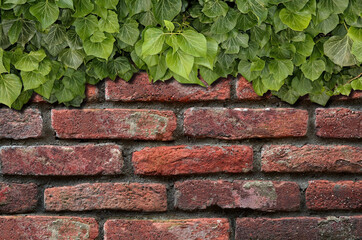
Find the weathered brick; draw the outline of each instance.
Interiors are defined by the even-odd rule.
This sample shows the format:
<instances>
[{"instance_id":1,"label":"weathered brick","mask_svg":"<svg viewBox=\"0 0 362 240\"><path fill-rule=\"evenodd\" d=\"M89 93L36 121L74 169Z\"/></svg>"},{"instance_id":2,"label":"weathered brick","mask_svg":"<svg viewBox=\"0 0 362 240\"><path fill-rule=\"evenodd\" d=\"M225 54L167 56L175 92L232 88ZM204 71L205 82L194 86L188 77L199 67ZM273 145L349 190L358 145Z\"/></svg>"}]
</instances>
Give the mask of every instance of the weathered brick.
<instances>
[{"instance_id":1,"label":"weathered brick","mask_svg":"<svg viewBox=\"0 0 362 240\"><path fill-rule=\"evenodd\" d=\"M236 83L236 94L238 99L241 100L264 100L270 98L271 96L270 92L266 93L262 96L257 95L254 90L252 85L253 84L249 82L242 76L241 75Z\"/></svg>"},{"instance_id":2,"label":"weathered brick","mask_svg":"<svg viewBox=\"0 0 362 240\"><path fill-rule=\"evenodd\" d=\"M8 183L0 182L0 213L19 213L32 211L35 207L37 203L37 186L32 183L28 184L24 184Z\"/></svg>"},{"instance_id":3,"label":"weathered brick","mask_svg":"<svg viewBox=\"0 0 362 240\"><path fill-rule=\"evenodd\" d=\"M300 147L289 145L272 145L268 146L264 146L262 150L262 171L267 172L350 172L357 173L362 172L362 148L349 146L329 146L307 145Z\"/></svg>"},{"instance_id":4,"label":"weathered brick","mask_svg":"<svg viewBox=\"0 0 362 240\"><path fill-rule=\"evenodd\" d=\"M349 109L345 108L333 108L329 109L319 108L316 111L316 132L317 136L321 137L330 138L362 138L362 112Z\"/></svg>"},{"instance_id":5,"label":"weathered brick","mask_svg":"<svg viewBox=\"0 0 362 240\"><path fill-rule=\"evenodd\" d=\"M308 114L306 110L276 108L268 109L242 109L238 108L234 109L218 108L191 108L185 111L184 127L186 135L201 138L209 137L213 138L233 140L235 139L256 138L270 138L293 137L300 137L306 135L308 122Z\"/></svg>"},{"instance_id":6,"label":"weathered brick","mask_svg":"<svg viewBox=\"0 0 362 240\"><path fill-rule=\"evenodd\" d=\"M0 139L3 138L18 139L37 138L41 136L43 126L43 122L40 111L36 109L26 109L22 112L10 109L0 109Z\"/></svg>"},{"instance_id":7,"label":"weathered brick","mask_svg":"<svg viewBox=\"0 0 362 240\"><path fill-rule=\"evenodd\" d=\"M321 218L315 217L299 217L277 218L276 219L270 218L240 218L236 220L236 234L235 239L238 240L267 240L271 239L286 240L303 240L308 239L312 240L325 239L360 239L362 236L362 216L348 217L336 217L332 216L330 217Z\"/></svg>"},{"instance_id":8,"label":"weathered brick","mask_svg":"<svg viewBox=\"0 0 362 240\"><path fill-rule=\"evenodd\" d=\"M154 175L175 175L186 174L209 173L222 172L233 173L248 172L252 170L253 156L253 151L251 147L245 146L172 146L161 146L163 147L147 148L133 153L132 161L135 169L135 174Z\"/></svg>"},{"instance_id":9,"label":"weathered brick","mask_svg":"<svg viewBox=\"0 0 362 240\"><path fill-rule=\"evenodd\" d=\"M93 184L87 183L74 186L70 186L49 188L45 190L45 209L51 211L61 211L65 210L74 211L105 209L139 211L151 212L152 211L166 211L167 207L167 202L166 189L165 185L159 184L124 183L95 183Z\"/></svg>"},{"instance_id":10,"label":"weathered brick","mask_svg":"<svg viewBox=\"0 0 362 240\"><path fill-rule=\"evenodd\" d=\"M117 240L121 239L144 240L212 240L229 240L229 223L227 219L217 218L202 218L200 219L167 220L124 220L120 219L108 220L105 224L104 228L105 234L105 240Z\"/></svg>"},{"instance_id":11,"label":"weathered brick","mask_svg":"<svg viewBox=\"0 0 362 240\"><path fill-rule=\"evenodd\" d=\"M232 208L246 208L270 212L277 211L295 211L300 209L300 193L298 184L291 182L263 181L244 181L236 180L232 182L220 180L216 181L206 180L188 180L183 182L176 182L175 187L175 206L180 209L186 210L205 209L212 206L216 206L227 209Z\"/></svg>"},{"instance_id":12,"label":"weathered brick","mask_svg":"<svg viewBox=\"0 0 362 240\"><path fill-rule=\"evenodd\" d=\"M27 175L105 175L120 174L123 164L122 152L119 146L115 145L92 145L66 146L45 146L23 147L6 147L0 150L0 161L2 165L2 170L3 174Z\"/></svg>"},{"instance_id":13,"label":"weathered brick","mask_svg":"<svg viewBox=\"0 0 362 240\"><path fill-rule=\"evenodd\" d=\"M45 240L54 239L60 240L73 239L78 239L87 240L96 239L98 236L98 224L94 218L65 217L57 216L0 216L0 239L8 240L27 239Z\"/></svg>"},{"instance_id":14,"label":"weathered brick","mask_svg":"<svg viewBox=\"0 0 362 240\"><path fill-rule=\"evenodd\" d=\"M308 187L306 191L306 204L309 209L316 210L331 210L335 209L346 210L353 210L351 209L362 210L362 181L343 181L333 182L325 180L316 180L314 181L310 181Z\"/></svg>"},{"instance_id":15,"label":"weathered brick","mask_svg":"<svg viewBox=\"0 0 362 240\"><path fill-rule=\"evenodd\" d=\"M150 83L147 73L140 73L135 76L133 80L129 82L119 79L116 81L107 80L105 89L106 93L106 100L113 101L125 101L123 102L140 101L183 102L217 100L224 100L230 98L230 80L224 79L217 82L210 87L206 88L199 86L193 86L182 84L174 80L164 82L158 81L154 83Z\"/></svg>"},{"instance_id":16,"label":"weathered brick","mask_svg":"<svg viewBox=\"0 0 362 240\"><path fill-rule=\"evenodd\" d=\"M132 109L84 109L82 110L52 110L52 125L56 133L59 138L99 139L123 139L156 140L161 140L165 141L174 139L172 135L176 127L176 115L171 111L144 110Z\"/></svg>"}]
</instances>

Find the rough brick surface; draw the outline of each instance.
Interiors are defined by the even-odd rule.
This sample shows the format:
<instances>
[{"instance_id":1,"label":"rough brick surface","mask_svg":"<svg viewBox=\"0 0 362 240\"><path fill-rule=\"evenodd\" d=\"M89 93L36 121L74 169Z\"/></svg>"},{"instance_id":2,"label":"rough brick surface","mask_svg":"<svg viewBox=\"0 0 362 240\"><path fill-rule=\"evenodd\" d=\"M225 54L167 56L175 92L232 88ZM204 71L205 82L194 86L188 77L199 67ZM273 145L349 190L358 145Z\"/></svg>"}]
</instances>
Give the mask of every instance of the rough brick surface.
<instances>
[{"instance_id":1,"label":"rough brick surface","mask_svg":"<svg viewBox=\"0 0 362 240\"><path fill-rule=\"evenodd\" d=\"M362 181L343 181L333 182L325 180L316 180L314 181L310 181L308 187L306 191L306 204L309 209L316 210L330 210L337 209L344 210L355 209L362 210Z\"/></svg>"},{"instance_id":2,"label":"rough brick surface","mask_svg":"<svg viewBox=\"0 0 362 240\"><path fill-rule=\"evenodd\" d=\"M235 240L267 240L271 239L286 240L303 240L308 239L312 240L325 239L360 239L362 236L362 216L350 217L332 217L321 218L313 217L300 217L278 218L274 219L270 218L240 218L236 220L236 233Z\"/></svg>"},{"instance_id":3,"label":"rough brick surface","mask_svg":"<svg viewBox=\"0 0 362 240\"><path fill-rule=\"evenodd\" d=\"M122 152L119 146L115 145L92 145L68 146L46 146L24 147L6 147L0 150L0 161L2 165L2 170L3 174L30 175L105 175L120 174L123 164Z\"/></svg>"},{"instance_id":4,"label":"rough brick surface","mask_svg":"<svg viewBox=\"0 0 362 240\"><path fill-rule=\"evenodd\" d=\"M174 80L163 82L159 81L155 83L150 83L147 73L140 73L135 76L133 80L129 82L125 82L124 80L120 79L116 81L106 80L106 100L115 101L122 101L126 102L135 101L158 101L167 102L171 101L180 102L201 101L210 100L224 100L230 98L230 80L223 79L212 85L212 87L205 88L200 86L181 84Z\"/></svg>"},{"instance_id":5,"label":"rough brick surface","mask_svg":"<svg viewBox=\"0 0 362 240\"><path fill-rule=\"evenodd\" d=\"M26 109L22 112L14 110L8 109L0 109L0 138L18 139L37 138L41 136L42 132L43 125L43 121L39 110L35 109Z\"/></svg>"},{"instance_id":6,"label":"rough brick surface","mask_svg":"<svg viewBox=\"0 0 362 240\"><path fill-rule=\"evenodd\" d=\"M316 111L316 132L317 136L321 137L330 138L362 138L362 112L344 108L333 108L329 109L319 108Z\"/></svg>"},{"instance_id":7,"label":"rough brick surface","mask_svg":"<svg viewBox=\"0 0 362 240\"><path fill-rule=\"evenodd\" d=\"M87 240L96 239L98 236L98 224L94 218L65 217L41 216L0 216L0 239L9 240L27 239L46 240L57 240L78 239Z\"/></svg>"},{"instance_id":8,"label":"rough brick surface","mask_svg":"<svg viewBox=\"0 0 362 240\"><path fill-rule=\"evenodd\" d=\"M74 186L70 186L49 188L45 190L45 208L50 211L64 211L62 210L77 211L103 209L138 211L152 212L150 211L166 211L167 205L166 187L161 184L121 183L97 183L91 184L87 183Z\"/></svg>"},{"instance_id":9,"label":"rough brick surface","mask_svg":"<svg viewBox=\"0 0 362 240\"><path fill-rule=\"evenodd\" d=\"M362 148L349 146L330 146L306 145L302 147L298 147L290 145L271 145L269 146L264 146L262 150L262 171L267 172L347 172L358 173L362 172Z\"/></svg>"},{"instance_id":10,"label":"rough brick surface","mask_svg":"<svg viewBox=\"0 0 362 240\"><path fill-rule=\"evenodd\" d=\"M232 140L234 139L257 138L270 138L293 137L300 137L306 135L308 122L308 114L306 110L276 108L268 109L246 109L206 108L191 108L185 111L184 127L186 135L202 138L207 137Z\"/></svg>"},{"instance_id":11,"label":"rough brick surface","mask_svg":"<svg viewBox=\"0 0 362 240\"><path fill-rule=\"evenodd\" d=\"M26 184L6 183L0 182L0 213L17 213L28 212L34 209L37 203L37 187L34 183Z\"/></svg>"},{"instance_id":12,"label":"rough brick surface","mask_svg":"<svg viewBox=\"0 0 362 240\"><path fill-rule=\"evenodd\" d=\"M264 100L271 97L270 91L262 96L257 95L254 90L252 85L253 84L249 82L242 76L241 75L236 83L236 94L238 99L241 100Z\"/></svg>"},{"instance_id":13,"label":"rough brick surface","mask_svg":"<svg viewBox=\"0 0 362 240\"><path fill-rule=\"evenodd\" d=\"M175 114L171 111L143 110L119 109L84 109L82 110L52 110L52 125L56 133L59 138L101 139L128 139L151 140L173 140L172 134L176 128L176 119Z\"/></svg>"},{"instance_id":14,"label":"rough brick surface","mask_svg":"<svg viewBox=\"0 0 362 240\"><path fill-rule=\"evenodd\" d=\"M246 208L264 211L294 211L299 209L300 203L300 193L298 184L291 182L259 181L244 181L236 180L232 182L220 180L216 181L206 180L189 180L182 182L177 182L175 185L175 206L180 209L186 210L205 209L212 206L216 206L227 209L230 208Z\"/></svg>"},{"instance_id":15,"label":"rough brick surface","mask_svg":"<svg viewBox=\"0 0 362 240\"><path fill-rule=\"evenodd\" d=\"M143 240L218 240L229 240L229 223L227 219L221 219L205 218L203 219L168 220L122 220L120 219L110 220L106 222L104 227L105 231L105 240L118 240L122 239Z\"/></svg>"},{"instance_id":16,"label":"rough brick surface","mask_svg":"<svg viewBox=\"0 0 362 240\"><path fill-rule=\"evenodd\" d=\"M225 146L221 147L217 146L162 146L164 147L145 148L140 151L133 153L132 161L135 169L135 174L154 175L173 175L186 174L209 173L222 172L235 173L248 172L252 170L253 156L253 151L251 147L245 146Z\"/></svg>"}]
</instances>

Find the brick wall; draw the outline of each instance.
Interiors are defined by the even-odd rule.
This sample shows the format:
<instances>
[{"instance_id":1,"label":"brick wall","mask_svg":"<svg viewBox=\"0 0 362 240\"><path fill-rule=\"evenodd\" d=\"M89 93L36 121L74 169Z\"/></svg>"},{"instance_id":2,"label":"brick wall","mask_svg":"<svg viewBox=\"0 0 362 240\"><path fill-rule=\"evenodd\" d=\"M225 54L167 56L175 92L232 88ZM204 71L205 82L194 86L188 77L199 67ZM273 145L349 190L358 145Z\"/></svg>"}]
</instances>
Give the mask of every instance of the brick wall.
<instances>
[{"instance_id":1,"label":"brick wall","mask_svg":"<svg viewBox=\"0 0 362 240\"><path fill-rule=\"evenodd\" d=\"M96 87L87 86L87 101L81 109L71 109L46 103L38 96L34 96L33 102L21 112L0 108L0 239L153 239L158 240L225 239L362 239L362 149L361 145L362 129L361 92L355 92L349 97L336 97L324 108L303 99L293 107L267 94L263 97L256 96L246 79L222 80L207 89L172 82L149 84L147 75L140 73L129 83L107 81Z\"/></svg>"}]
</instances>

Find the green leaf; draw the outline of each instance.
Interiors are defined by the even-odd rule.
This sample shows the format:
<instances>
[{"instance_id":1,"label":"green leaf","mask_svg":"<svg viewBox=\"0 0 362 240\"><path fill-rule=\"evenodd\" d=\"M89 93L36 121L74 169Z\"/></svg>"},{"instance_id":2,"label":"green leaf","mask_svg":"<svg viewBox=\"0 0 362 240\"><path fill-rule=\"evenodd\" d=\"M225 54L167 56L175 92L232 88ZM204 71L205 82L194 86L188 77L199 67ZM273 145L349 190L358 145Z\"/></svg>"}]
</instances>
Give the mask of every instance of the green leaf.
<instances>
[{"instance_id":1,"label":"green leaf","mask_svg":"<svg viewBox=\"0 0 362 240\"><path fill-rule=\"evenodd\" d=\"M177 42L182 51L195 57L206 57L207 51L207 41L204 35L196 32L196 31L189 29L183 32L179 35L177 35Z\"/></svg>"},{"instance_id":2,"label":"green leaf","mask_svg":"<svg viewBox=\"0 0 362 240\"><path fill-rule=\"evenodd\" d=\"M97 42L95 43L91 41L88 39L84 41L84 50L87 55L92 55L96 57L102 58L107 60L111 54L113 50L113 44L115 41L114 37L110 35L105 35L108 37L101 42Z\"/></svg>"},{"instance_id":3,"label":"green leaf","mask_svg":"<svg viewBox=\"0 0 362 240\"><path fill-rule=\"evenodd\" d=\"M85 55L84 51L81 49L76 49L68 48L66 49L65 49L59 54L58 59L66 66L74 69L78 69L79 67L83 62Z\"/></svg>"},{"instance_id":4,"label":"green leaf","mask_svg":"<svg viewBox=\"0 0 362 240\"><path fill-rule=\"evenodd\" d=\"M294 104L298 99L300 95L299 96L298 92L293 89L289 88L285 86L284 86L277 92L273 92L275 91L271 92L282 100L285 101L290 104Z\"/></svg>"},{"instance_id":5,"label":"green leaf","mask_svg":"<svg viewBox=\"0 0 362 240\"><path fill-rule=\"evenodd\" d=\"M12 103L17 99L21 92L22 88L22 84L20 78L14 74L7 74L3 75L0 75L0 103L2 103L8 106L9 107L11 107Z\"/></svg>"},{"instance_id":6,"label":"green leaf","mask_svg":"<svg viewBox=\"0 0 362 240\"><path fill-rule=\"evenodd\" d=\"M145 56L150 55L154 55L160 53L162 49L165 39L165 37L164 32L160 29L154 28L150 28L146 30L144 34L144 42L142 46L142 54Z\"/></svg>"},{"instance_id":7,"label":"green leaf","mask_svg":"<svg viewBox=\"0 0 362 240\"><path fill-rule=\"evenodd\" d=\"M300 97L301 96L305 95L309 93L313 90L313 88L312 84L310 80L304 77L294 77L292 81L292 87L295 91L299 93Z\"/></svg>"},{"instance_id":8,"label":"green leaf","mask_svg":"<svg viewBox=\"0 0 362 240\"><path fill-rule=\"evenodd\" d=\"M259 58L257 60L252 62L251 64L250 71L262 71L264 69L265 65L265 61Z\"/></svg>"},{"instance_id":9,"label":"green leaf","mask_svg":"<svg viewBox=\"0 0 362 240\"><path fill-rule=\"evenodd\" d=\"M238 20L238 12L232 9L229 9L229 10L226 15L227 16L219 16L212 25L211 28L211 32L217 34L223 34L227 33L233 29L235 27Z\"/></svg>"},{"instance_id":10,"label":"green leaf","mask_svg":"<svg viewBox=\"0 0 362 240\"><path fill-rule=\"evenodd\" d=\"M45 52L42 49L38 51L33 51L28 54L24 54L14 65L16 69L23 71L32 71L38 69L39 65L39 61L40 63L46 56Z\"/></svg>"},{"instance_id":11,"label":"green leaf","mask_svg":"<svg viewBox=\"0 0 362 240\"><path fill-rule=\"evenodd\" d=\"M211 0L206 2L205 3L202 10L202 11L205 15L211 18L217 17L220 16L226 16L226 14L229 8L227 4L223 1L217 0Z\"/></svg>"},{"instance_id":12,"label":"green leaf","mask_svg":"<svg viewBox=\"0 0 362 240\"><path fill-rule=\"evenodd\" d=\"M286 79L278 79L273 76L275 75L270 75L262 77L261 77L263 85L268 89L271 90L278 91L284 84L284 80Z\"/></svg>"},{"instance_id":13,"label":"green leaf","mask_svg":"<svg viewBox=\"0 0 362 240\"><path fill-rule=\"evenodd\" d=\"M94 4L90 1L92 0L74 0L75 12L73 15L73 17L78 18L82 18L84 17L93 11L94 7Z\"/></svg>"},{"instance_id":14,"label":"green leaf","mask_svg":"<svg viewBox=\"0 0 362 240\"><path fill-rule=\"evenodd\" d=\"M42 1L32 6L29 10L31 14L37 18L37 19L41 24L43 29L47 28L48 27L54 23L58 18L59 14L59 9L57 5L52 1L50 0L45 0L47 1Z\"/></svg>"},{"instance_id":15,"label":"green leaf","mask_svg":"<svg viewBox=\"0 0 362 240\"><path fill-rule=\"evenodd\" d=\"M164 20L164 24L167 30L171 32L175 29L175 27L173 23L167 20Z\"/></svg>"},{"instance_id":16,"label":"green leaf","mask_svg":"<svg viewBox=\"0 0 362 240\"><path fill-rule=\"evenodd\" d=\"M26 19L22 20L22 28L19 37L17 41L23 46L29 42L32 39L36 32L35 22L31 20L24 20Z\"/></svg>"},{"instance_id":17,"label":"green leaf","mask_svg":"<svg viewBox=\"0 0 362 240\"><path fill-rule=\"evenodd\" d=\"M74 23L76 33L77 33L82 40L84 40L91 36L97 29L98 31L98 21L97 17L93 15L89 15L89 16L81 18L77 18Z\"/></svg>"},{"instance_id":18,"label":"green leaf","mask_svg":"<svg viewBox=\"0 0 362 240\"><path fill-rule=\"evenodd\" d=\"M206 58L200 57L202 58L196 57L194 63L200 65L204 66L210 69L214 69L213 68L218 51L218 45L216 41L210 38L207 38L207 54Z\"/></svg>"},{"instance_id":19,"label":"green leaf","mask_svg":"<svg viewBox=\"0 0 362 240\"><path fill-rule=\"evenodd\" d=\"M296 31L302 31L307 28L311 20L311 15L309 14L300 13L296 12L292 12L285 8L280 11L279 16L282 22L288 26L290 28Z\"/></svg>"},{"instance_id":20,"label":"green leaf","mask_svg":"<svg viewBox=\"0 0 362 240\"><path fill-rule=\"evenodd\" d=\"M4 65L3 60L3 55L4 51L1 47L0 50L0 74L6 72L8 72Z\"/></svg>"},{"instance_id":21,"label":"green leaf","mask_svg":"<svg viewBox=\"0 0 362 240\"><path fill-rule=\"evenodd\" d=\"M340 66L351 66L357 64L357 61L353 54L352 56L351 50L353 41L352 41L347 35L343 37L341 36L334 36L328 39L324 44L324 51L325 55L329 57L334 63L339 65Z\"/></svg>"},{"instance_id":22,"label":"green leaf","mask_svg":"<svg viewBox=\"0 0 362 240\"><path fill-rule=\"evenodd\" d=\"M66 42L66 28L63 26L56 24L55 24L51 26L49 31L47 35L45 35L44 40L44 42L47 44L44 46L49 46L48 48L49 50L49 47L60 45Z\"/></svg>"},{"instance_id":23,"label":"green leaf","mask_svg":"<svg viewBox=\"0 0 362 240\"><path fill-rule=\"evenodd\" d=\"M45 83L48 79L46 77L39 73L33 72L29 72L21 71L21 75L22 81L24 85L24 90L34 89Z\"/></svg>"},{"instance_id":24,"label":"green leaf","mask_svg":"<svg viewBox=\"0 0 362 240\"><path fill-rule=\"evenodd\" d=\"M211 84L220 78L220 76L218 74L207 68L201 66L200 69L200 75L202 76L203 80L205 80L208 84L209 85L213 85Z\"/></svg>"},{"instance_id":25,"label":"green leaf","mask_svg":"<svg viewBox=\"0 0 362 240\"><path fill-rule=\"evenodd\" d=\"M351 51L351 53L355 55L357 60L360 62L362 62L362 41L356 41L355 43L354 41Z\"/></svg>"},{"instance_id":26,"label":"green leaf","mask_svg":"<svg viewBox=\"0 0 362 240\"><path fill-rule=\"evenodd\" d=\"M260 76L260 72L258 71L251 71L251 63L248 61L244 60L240 60L239 64L238 65L238 72L242 74L248 81L253 81Z\"/></svg>"},{"instance_id":27,"label":"green leaf","mask_svg":"<svg viewBox=\"0 0 362 240\"><path fill-rule=\"evenodd\" d=\"M166 57L166 63L170 70L177 74L186 79L189 79L189 76L193 67L194 61L194 57L183 52L183 51L180 50L174 53L172 51L168 51Z\"/></svg>"},{"instance_id":28,"label":"green leaf","mask_svg":"<svg viewBox=\"0 0 362 240\"><path fill-rule=\"evenodd\" d=\"M119 28L118 17L116 13L114 11L108 10L107 18L106 19L102 18L100 19L99 24L99 28L103 31L110 33L117 33L119 32Z\"/></svg>"},{"instance_id":29,"label":"green leaf","mask_svg":"<svg viewBox=\"0 0 362 240\"><path fill-rule=\"evenodd\" d=\"M348 30L348 36L354 41L361 41L362 43L362 28L350 27Z\"/></svg>"},{"instance_id":30,"label":"green leaf","mask_svg":"<svg viewBox=\"0 0 362 240\"><path fill-rule=\"evenodd\" d=\"M296 1L291 1L283 3L286 7L289 10L293 12L297 12L301 10L302 10L302 9L306 4L306 3L310 1L308 0L300 0Z\"/></svg>"},{"instance_id":31,"label":"green leaf","mask_svg":"<svg viewBox=\"0 0 362 240\"><path fill-rule=\"evenodd\" d=\"M101 31L97 31L90 37L90 41L94 43L98 43L104 41L106 38L105 34L103 34L105 33Z\"/></svg>"},{"instance_id":32,"label":"green leaf","mask_svg":"<svg viewBox=\"0 0 362 240\"><path fill-rule=\"evenodd\" d=\"M330 32L334 29L335 29L339 22L339 18L337 14L332 14L326 19L321 22L317 25L315 27L316 31L320 32L324 34L328 34Z\"/></svg>"},{"instance_id":33,"label":"green leaf","mask_svg":"<svg viewBox=\"0 0 362 240\"><path fill-rule=\"evenodd\" d=\"M238 33L233 37L231 37L220 45L224 50L225 48L225 53L230 54L235 54L239 53L240 49L240 47L246 48L248 47L249 35L247 34Z\"/></svg>"},{"instance_id":34,"label":"green leaf","mask_svg":"<svg viewBox=\"0 0 362 240\"><path fill-rule=\"evenodd\" d=\"M361 77L357 79L352 81L351 84L351 88L352 86L353 90L362 90L362 77Z\"/></svg>"},{"instance_id":35,"label":"green leaf","mask_svg":"<svg viewBox=\"0 0 362 240\"><path fill-rule=\"evenodd\" d=\"M83 95L85 91L85 83L86 81L84 72L71 70L67 72L66 71L64 78L62 79L62 83L63 83L65 88L70 89L73 94L76 95Z\"/></svg>"},{"instance_id":36,"label":"green leaf","mask_svg":"<svg viewBox=\"0 0 362 240\"><path fill-rule=\"evenodd\" d=\"M311 101L319 104L323 106L325 106L328 101L330 98L330 96L324 91L320 93L310 93L309 95L309 99L310 97Z\"/></svg>"},{"instance_id":37,"label":"green leaf","mask_svg":"<svg viewBox=\"0 0 362 240\"><path fill-rule=\"evenodd\" d=\"M110 61L107 65L108 72L111 79L114 80L118 75L119 77L131 70L131 66L129 60L125 57L119 57L115 59Z\"/></svg>"},{"instance_id":38,"label":"green leaf","mask_svg":"<svg viewBox=\"0 0 362 240\"><path fill-rule=\"evenodd\" d=\"M305 39L306 40L302 42L298 42L294 43L295 48L296 46L296 51L300 54L307 57L311 55L313 51L315 43L314 42L313 38L309 35L307 34Z\"/></svg>"},{"instance_id":39,"label":"green leaf","mask_svg":"<svg viewBox=\"0 0 362 240\"><path fill-rule=\"evenodd\" d=\"M14 22L9 30L8 35L10 43L13 44L17 41L20 35L22 28L22 21L18 20L16 21L14 21Z\"/></svg>"},{"instance_id":40,"label":"green leaf","mask_svg":"<svg viewBox=\"0 0 362 240\"><path fill-rule=\"evenodd\" d=\"M27 90L29 91L23 91L19 96L13 103L11 106L11 108L18 110L22 110L21 109L25 103L26 104L29 101L32 96L33 92L32 90Z\"/></svg>"},{"instance_id":41,"label":"green leaf","mask_svg":"<svg viewBox=\"0 0 362 240\"><path fill-rule=\"evenodd\" d=\"M160 24L164 24L163 20L167 20L172 21L175 17L177 15L180 13L182 5L182 1L180 0L155 0L153 4L154 15L157 20Z\"/></svg>"},{"instance_id":42,"label":"green leaf","mask_svg":"<svg viewBox=\"0 0 362 240\"><path fill-rule=\"evenodd\" d=\"M256 91L254 92L260 96L263 96L268 90L269 89L265 87L261 79L260 78L256 78L256 79L252 81L254 91Z\"/></svg>"},{"instance_id":43,"label":"green leaf","mask_svg":"<svg viewBox=\"0 0 362 240\"><path fill-rule=\"evenodd\" d=\"M318 17L319 21L321 21L328 18L331 14L336 14L343 13L346 8L348 7L349 1L347 0L320 0L318 3L317 7L318 9Z\"/></svg>"},{"instance_id":44,"label":"green leaf","mask_svg":"<svg viewBox=\"0 0 362 240\"><path fill-rule=\"evenodd\" d=\"M117 5L119 2L119 0L97 0L95 1L96 5L97 5L103 8L108 9L112 9L116 10L117 9Z\"/></svg>"},{"instance_id":45,"label":"green leaf","mask_svg":"<svg viewBox=\"0 0 362 240\"><path fill-rule=\"evenodd\" d=\"M65 8L74 9L73 4L73 0L56 0L56 3L59 8Z\"/></svg>"},{"instance_id":46,"label":"green leaf","mask_svg":"<svg viewBox=\"0 0 362 240\"><path fill-rule=\"evenodd\" d=\"M313 81L319 78L321 74L325 71L326 67L324 61L320 60L309 60L309 61L303 64L302 63L301 69L304 74L306 77L307 78Z\"/></svg>"},{"instance_id":47,"label":"green leaf","mask_svg":"<svg viewBox=\"0 0 362 240\"><path fill-rule=\"evenodd\" d=\"M270 73L272 73L275 80L279 82L280 82L287 78L288 75L292 75L294 66L292 61L290 60L282 60L274 59L268 64Z\"/></svg>"},{"instance_id":48,"label":"green leaf","mask_svg":"<svg viewBox=\"0 0 362 240\"><path fill-rule=\"evenodd\" d=\"M269 0L236 0L236 3L238 8L242 13L246 13L251 12L258 18L258 21L259 25L264 21L266 20L268 13L267 7L268 1Z\"/></svg>"},{"instance_id":49,"label":"green leaf","mask_svg":"<svg viewBox=\"0 0 362 240\"><path fill-rule=\"evenodd\" d=\"M134 20L129 20L121 26L121 27L118 34L117 33L117 38L126 43L133 46L136 42L138 40L139 36L138 22Z\"/></svg>"},{"instance_id":50,"label":"green leaf","mask_svg":"<svg viewBox=\"0 0 362 240\"><path fill-rule=\"evenodd\" d=\"M240 29L244 31L246 31L250 29L256 25L257 25L258 21L257 17L251 13L247 13L249 14L240 14L236 25L236 28Z\"/></svg>"}]
</instances>

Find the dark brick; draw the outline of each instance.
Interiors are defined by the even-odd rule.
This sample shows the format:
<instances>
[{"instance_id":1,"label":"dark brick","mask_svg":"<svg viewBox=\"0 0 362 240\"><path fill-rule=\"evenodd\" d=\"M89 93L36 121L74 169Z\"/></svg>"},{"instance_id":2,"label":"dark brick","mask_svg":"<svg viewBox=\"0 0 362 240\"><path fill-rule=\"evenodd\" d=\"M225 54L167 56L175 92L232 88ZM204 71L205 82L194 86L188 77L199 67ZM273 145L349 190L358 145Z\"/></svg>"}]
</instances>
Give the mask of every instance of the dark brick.
<instances>
[{"instance_id":1,"label":"dark brick","mask_svg":"<svg viewBox=\"0 0 362 240\"><path fill-rule=\"evenodd\" d=\"M29 212L33 210L37 204L37 186L32 183L28 184L24 184L8 183L0 182L0 213L18 213Z\"/></svg>"}]
</instances>

